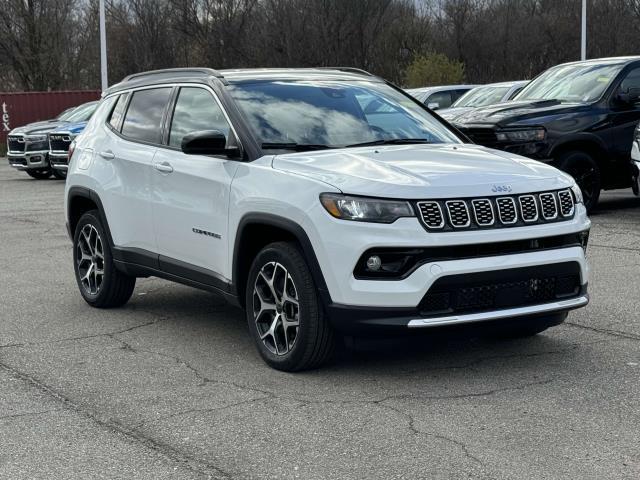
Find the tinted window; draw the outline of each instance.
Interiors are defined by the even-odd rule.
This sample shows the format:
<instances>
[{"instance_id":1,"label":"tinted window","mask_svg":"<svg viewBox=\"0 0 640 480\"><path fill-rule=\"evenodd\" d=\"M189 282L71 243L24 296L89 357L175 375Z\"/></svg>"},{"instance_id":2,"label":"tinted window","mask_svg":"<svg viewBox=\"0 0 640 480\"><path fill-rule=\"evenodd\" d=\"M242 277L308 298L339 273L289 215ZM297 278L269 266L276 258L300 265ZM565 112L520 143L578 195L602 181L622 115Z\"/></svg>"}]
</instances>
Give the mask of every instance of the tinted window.
<instances>
[{"instance_id":1,"label":"tinted window","mask_svg":"<svg viewBox=\"0 0 640 480\"><path fill-rule=\"evenodd\" d=\"M620 88L620 92L627 92L629 88L640 88L640 68L635 68L629 72L621 83Z\"/></svg>"},{"instance_id":2,"label":"tinted window","mask_svg":"<svg viewBox=\"0 0 640 480\"><path fill-rule=\"evenodd\" d=\"M181 88L176 104L171 125L169 144L176 147L180 146L184 136L192 132L207 130L220 130L227 138L229 133L229 125L225 118L222 110L211 94L207 91L201 88L188 88Z\"/></svg>"},{"instance_id":3,"label":"tinted window","mask_svg":"<svg viewBox=\"0 0 640 480\"><path fill-rule=\"evenodd\" d=\"M171 88L158 88L138 91L134 92L122 126L122 134L133 139L153 143L160 143L162 131L162 120L164 111L169 99Z\"/></svg>"},{"instance_id":4,"label":"tinted window","mask_svg":"<svg viewBox=\"0 0 640 480\"><path fill-rule=\"evenodd\" d=\"M122 117L123 117L126 106L126 102L127 94L123 94L118 97L116 105L112 111L109 119L109 123L114 129L119 130L120 125Z\"/></svg>"},{"instance_id":5,"label":"tinted window","mask_svg":"<svg viewBox=\"0 0 640 480\"><path fill-rule=\"evenodd\" d=\"M442 92L437 92L432 94L424 101L425 105L429 106L431 104L439 104L432 108L437 109L447 108L452 105L451 93L448 91L444 91Z\"/></svg>"}]
</instances>

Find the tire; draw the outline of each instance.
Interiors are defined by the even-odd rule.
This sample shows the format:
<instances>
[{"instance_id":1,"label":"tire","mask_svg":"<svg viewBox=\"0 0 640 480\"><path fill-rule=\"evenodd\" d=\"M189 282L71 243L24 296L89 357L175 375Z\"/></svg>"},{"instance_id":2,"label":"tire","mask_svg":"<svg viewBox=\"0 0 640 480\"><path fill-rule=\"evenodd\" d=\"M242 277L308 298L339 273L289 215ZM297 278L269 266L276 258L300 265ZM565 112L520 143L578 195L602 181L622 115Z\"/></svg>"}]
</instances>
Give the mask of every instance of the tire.
<instances>
[{"instance_id":1,"label":"tire","mask_svg":"<svg viewBox=\"0 0 640 480\"><path fill-rule=\"evenodd\" d=\"M584 198L584 204L588 212L591 212L597 205L601 189L601 172L595 160L587 153L580 151L570 151L561 155L558 159L558 167L573 177L580 188Z\"/></svg>"},{"instance_id":2,"label":"tire","mask_svg":"<svg viewBox=\"0 0 640 480\"><path fill-rule=\"evenodd\" d=\"M51 176L52 172L51 169L47 168L42 168L44 169L36 169L26 170L27 174L33 178L35 179L42 180L47 179Z\"/></svg>"},{"instance_id":3,"label":"tire","mask_svg":"<svg viewBox=\"0 0 640 480\"><path fill-rule=\"evenodd\" d=\"M56 168L52 169L53 176L57 179L62 180L66 180L67 176L67 171L65 170L54 169Z\"/></svg>"},{"instance_id":4,"label":"tire","mask_svg":"<svg viewBox=\"0 0 640 480\"><path fill-rule=\"evenodd\" d=\"M331 358L335 345L333 331L325 315L317 294L317 289L308 266L300 250L293 242L276 242L267 246L258 253L250 268L246 291L246 312L249 329L259 352L266 363L274 369L291 372L317 368Z\"/></svg>"},{"instance_id":5,"label":"tire","mask_svg":"<svg viewBox=\"0 0 640 480\"><path fill-rule=\"evenodd\" d=\"M96 210L92 210L82 215L75 229L73 244L73 256L75 277L81 294L85 301L90 305L97 308L110 308L122 306L130 299L135 286L136 278L124 274L116 269L106 233Z\"/></svg>"}]
</instances>

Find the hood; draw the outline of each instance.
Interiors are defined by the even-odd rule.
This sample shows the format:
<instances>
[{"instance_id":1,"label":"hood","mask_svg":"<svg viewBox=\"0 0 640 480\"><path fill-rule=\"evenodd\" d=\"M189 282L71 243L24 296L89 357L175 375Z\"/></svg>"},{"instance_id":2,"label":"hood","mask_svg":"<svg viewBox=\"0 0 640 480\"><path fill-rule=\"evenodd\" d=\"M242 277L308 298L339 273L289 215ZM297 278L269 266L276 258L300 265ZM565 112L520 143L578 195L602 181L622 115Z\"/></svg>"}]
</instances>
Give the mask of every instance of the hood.
<instances>
[{"instance_id":1,"label":"hood","mask_svg":"<svg viewBox=\"0 0 640 480\"><path fill-rule=\"evenodd\" d=\"M48 120L50 121L37 122L31 123L24 126L13 129L8 135L22 134L26 135L31 134L44 133L48 133L60 127L68 124L68 122L57 120Z\"/></svg>"},{"instance_id":2,"label":"hood","mask_svg":"<svg viewBox=\"0 0 640 480\"><path fill-rule=\"evenodd\" d=\"M84 122L72 123L68 123L50 132L51 133L69 133L73 135L78 135L83 131L86 126L88 122Z\"/></svg>"},{"instance_id":3,"label":"hood","mask_svg":"<svg viewBox=\"0 0 640 480\"><path fill-rule=\"evenodd\" d=\"M475 107L455 107L453 108L448 108L436 111L437 114L446 120L450 121L469 111Z\"/></svg>"},{"instance_id":4,"label":"hood","mask_svg":"<svg viewBox=\"0 0 640 480\"><path fill-rule=\"evenodd\" d=\"M436 145L399 145L342 149L285 154L274 157L272 165L275 169L313 178L331 185L348 194L410 199L431 198L449 198L471 196L492 196L501 192L523 193L564 188L569 187L573 182L569 176L546 164L505 152L492 150L478 145L464 144L440 144Z\"/></svg>"},{"instance_id":5,"label":"hood","mask_svg":"<svg viewBox=\"0 0 640 480\"><path fill-rule=\"evenodd\" d=\"M503 126L519 122L528 123L544 123L547 117L572 113L578 110L590 107L586 104L574 103L565 103L555 100L545 100L543 101L511 101L473 109L455 118L454 124L460 126L485 124Z\"/></svg>"}]
</instances>

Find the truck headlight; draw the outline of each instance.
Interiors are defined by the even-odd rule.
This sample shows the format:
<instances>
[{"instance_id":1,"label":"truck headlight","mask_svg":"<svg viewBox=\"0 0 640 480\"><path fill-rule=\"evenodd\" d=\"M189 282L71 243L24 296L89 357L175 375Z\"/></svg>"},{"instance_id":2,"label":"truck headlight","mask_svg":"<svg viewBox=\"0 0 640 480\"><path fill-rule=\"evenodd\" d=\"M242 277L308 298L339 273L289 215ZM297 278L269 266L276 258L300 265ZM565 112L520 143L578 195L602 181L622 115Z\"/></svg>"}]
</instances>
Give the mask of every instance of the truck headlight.
<instances>
[{"instance_id":1,"label":"truck headlight","mask_svg":"<svg viewBox=\"0 0 640 480\"><path fill-rule=\"evenodd\" d=\"M380 223L392 223L399 218L404 217L411 217L415 216L412 208L408 201L393 200L359 197L330 193L324 193L320 195L320 200L323 206L333 217L345 220Z\"/></svg>"},{"instance_id":2,"label":"truck headlight","mask_svg":"<svg viewBox=\"0 0 640 480\"><path fill-rule=\"evenodd\" d=\"M510 130L499 131L495 134L498 141L525 142L543 141L546 137L546 130L542 127L537 127L537 128Z\"/></svg>"}]
</instances>

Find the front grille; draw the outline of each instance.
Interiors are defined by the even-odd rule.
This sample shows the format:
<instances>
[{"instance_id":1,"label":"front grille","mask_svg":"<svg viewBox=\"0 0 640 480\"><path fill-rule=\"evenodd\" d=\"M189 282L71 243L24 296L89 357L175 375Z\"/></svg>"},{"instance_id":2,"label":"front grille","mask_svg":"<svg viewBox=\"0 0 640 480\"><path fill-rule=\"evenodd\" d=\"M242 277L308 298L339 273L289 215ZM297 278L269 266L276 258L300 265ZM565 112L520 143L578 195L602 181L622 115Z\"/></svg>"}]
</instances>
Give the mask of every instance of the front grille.
<instances>
[{"instance_id":1,"label":"front grille","mask_svg":"<svg viewBox=\"0 0 640 480\"><path fill-rule=\"evenodd\" d=\"M450 223L454 228L464 228L470 226L470 219L469 210L467 205L465 201L460 200L445 201Z\"/></svg>"},{"instance_id":2,"label":"front grille","mask_svg":"<svg viewBox=\"0 0 640 480\"><path fill-rule=\"evenodd\" d=\"M482 145L491 145L497 143L497 139L496 134L494 130L490 128L475 128L457 127L461 131L475 143Z\"/></svg>"},{"instance_id":3,"label":"front grille","mask_svg":"<svg viewBox=\"0 0 640 480\"><path fill-rule=\"evenodd\" d=\"M537 205L535 197L532 195L524 195L519 197L520 211L522 218L525 222L535 222L539 218Z\"/></svg>"},{"instance_id":4,"label":"front grille","mask_svg":"<svg viewBox=\"0 0 640 480\"><path fill-rule=\"evenodd\" d=\"M563 217L569 217L573 215L575 207L572 194L569 190L559 191L558 195L560 203L560 211Z\"/></svg>"},{"instance_id":5,"label":"front grille","mask_svg":"<svg viewBox=\"0 0 640 480\"><path fill-rule=\"evenodd\" d=\"M25 146L24 139L23 137L19 137L9 136L8 138L7 136L8 149L9 151L18 152L24 152L25 150Z\"/></svg>"},{"instance_id":6,"label":"front grille","mask_svg":"<svg viewBox=\"0 0 640 480\"><path fill-rule=\"evenodd\" d=\"M448 200L433 200L417 202L419 217L427 230L450 231L464 229L498 228L529 225L566 220L574 216L575 210L574 200L570 190L557 191L497 197Z\"/></svg>"},{"instance_id":7,"label":"front grille","mask_svg":"<svg viewBox=\"0 0 640 480\"><path fill-rule=\"evenodd\" d=\"M66 134L49 134L49 147L51 151L67 152L71 143L70 135Z\"/></svg>"},{"instance_id":8,"label":"front grille","mask_svg":"<svg viewBox=\"0 0 640 480\"><path fill-rule=\"evenodd\" d=\"M579 295L581 289L579 267L576 263L521 268L492 272L442 277L433 284L419 305L421 316L449 314L472 313L546 303Z\"/></svg>"}]
</instances>

